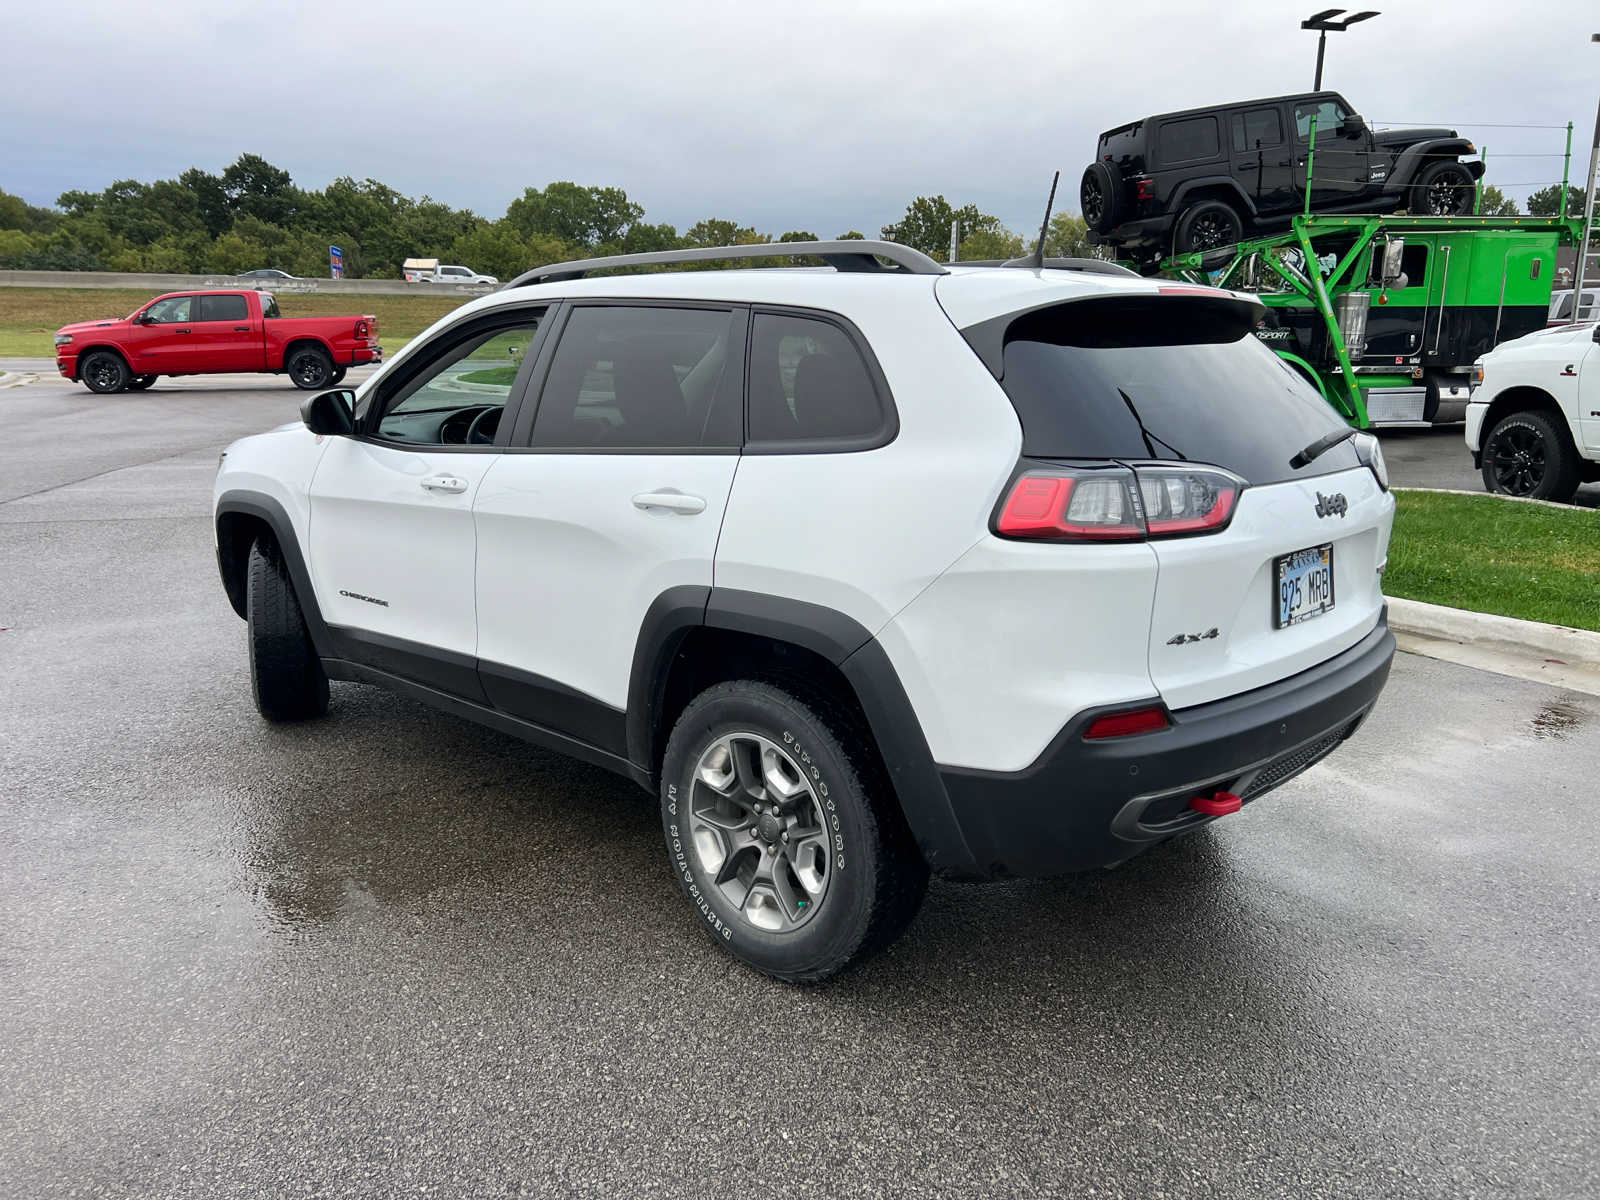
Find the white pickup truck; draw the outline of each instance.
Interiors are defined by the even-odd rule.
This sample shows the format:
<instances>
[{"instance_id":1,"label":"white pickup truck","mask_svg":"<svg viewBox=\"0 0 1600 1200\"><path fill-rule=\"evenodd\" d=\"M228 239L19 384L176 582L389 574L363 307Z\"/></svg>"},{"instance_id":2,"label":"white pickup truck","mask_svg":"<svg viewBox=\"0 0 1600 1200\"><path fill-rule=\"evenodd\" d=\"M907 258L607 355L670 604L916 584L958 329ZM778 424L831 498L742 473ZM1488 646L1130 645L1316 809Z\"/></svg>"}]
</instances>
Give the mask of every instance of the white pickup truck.
<instances>
[{"instance_id":1,"label":"white pickup truck","mask_svg":"<svg viewBox=\"0 0 1600 1200\"><path fill-rule=\"evenodd\" d=\"M497 277L476 272L465 266L444 264L433 258L407 258L403 265L403 275L406 282L415 283L440 283L496 286L499 282Z\"/></svg>"},{"instance_id":2,"label":"white pickup truck","mask_svg":"<svg viewBox=\"0 0 1600 1200\"><path fill-rule=\"evenodd\" d=\"M1489 492L1560 501L1570 501L1580 483L1600 480L1600 324L1582 323L1548 328L1499 345L1473 365L1473 392L1466 413L1465 438Z\"/></svg>"}]
</instances>

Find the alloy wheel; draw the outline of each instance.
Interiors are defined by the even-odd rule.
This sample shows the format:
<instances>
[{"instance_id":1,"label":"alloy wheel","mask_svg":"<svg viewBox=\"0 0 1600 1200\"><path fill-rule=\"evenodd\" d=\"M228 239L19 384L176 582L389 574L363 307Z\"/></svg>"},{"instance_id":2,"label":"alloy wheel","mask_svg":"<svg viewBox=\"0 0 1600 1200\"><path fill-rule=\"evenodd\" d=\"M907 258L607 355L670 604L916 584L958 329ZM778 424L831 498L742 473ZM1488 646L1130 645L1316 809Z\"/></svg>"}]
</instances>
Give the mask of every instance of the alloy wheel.
<instances>
[{"instance_id":1,"label":"alloy wheel","mask_svg":"<svg viewBox=\"0 0 1600 1200\"><path fill-rule=\"evenodd\" d=\"M1207 250L1230 244L1236 240L1233 231L1233 223L1214 213L1199 216L1191 226L1190 235L1191 244L1197 249Z\"/></svg>"},{"instance_id":2,"label":"alloy wheel","mask_svg":"<svg viewBox=\"0 0 1600 1200\"><path fill-rule=\"evenodd\" d=\"M749 925L768 933L791 933L813 920L825 901L831 877L827 834L816 785L789 750L758 734L741 731L721 735L704 750L695 767L691 787L689 829L697 862L709 882Z\"/></svg>"},{"instance_id":3,"label":"alloy wheel","mask_svg":"<svg viewBox=\"0 0 1600 1200\"><path fill-rule=\"evenodd\" d=\"M1548 466L1544 438L1535 430L1520 426L1515 426L1498 432L1490 449L1490 459L1497 490L1509 495L1526 496L1535 491L1544 480Z\"/></svg>"},{"instance_id":4,"label":"alloy wheel","mask_svg":"<svg viewBox=\"0 0 1600 1200\"><path fill-rule=\"evenodd\" d=\"M1448 176L1441 176L1427 185L1426 204L1429 215L1440 216L1453 215L1461 211L1462 193L1467 185L1459 179L1452 179Z\"/></svg>"}]
</instances>

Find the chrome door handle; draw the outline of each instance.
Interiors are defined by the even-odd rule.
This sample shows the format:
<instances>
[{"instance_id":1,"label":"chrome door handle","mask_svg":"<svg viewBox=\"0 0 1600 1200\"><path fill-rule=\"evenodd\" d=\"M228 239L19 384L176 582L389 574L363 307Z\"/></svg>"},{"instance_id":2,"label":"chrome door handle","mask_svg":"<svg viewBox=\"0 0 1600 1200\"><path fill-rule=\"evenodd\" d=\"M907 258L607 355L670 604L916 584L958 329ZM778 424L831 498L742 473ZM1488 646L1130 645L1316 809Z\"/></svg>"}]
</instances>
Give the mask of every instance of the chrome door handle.
<instances>
[{"instance_id":1,"label":"chrome door handle","mask_svg":"<svg viewBox=\"0 0 1600 1200\"><path fill-rule=\"evenodd\" d=\"M468 481L459 477L447 475L433 475L420 480L420 486L426 490L445 493L461 493L466 491L469 485Z\"/></svg>"},{"instance_id":2,"label":"chrome door handle","mask_svg":"<svg viewBox=\"0 0 1600 1200\"><path fill-rule=\"evenodd\" d=\"M664 509L680 514L691 515L703 512L707 505L703 498L671 490L665 490L659 492L641 493L632 497L632 504L641 510Z\"/></svg>"}]
</instances>

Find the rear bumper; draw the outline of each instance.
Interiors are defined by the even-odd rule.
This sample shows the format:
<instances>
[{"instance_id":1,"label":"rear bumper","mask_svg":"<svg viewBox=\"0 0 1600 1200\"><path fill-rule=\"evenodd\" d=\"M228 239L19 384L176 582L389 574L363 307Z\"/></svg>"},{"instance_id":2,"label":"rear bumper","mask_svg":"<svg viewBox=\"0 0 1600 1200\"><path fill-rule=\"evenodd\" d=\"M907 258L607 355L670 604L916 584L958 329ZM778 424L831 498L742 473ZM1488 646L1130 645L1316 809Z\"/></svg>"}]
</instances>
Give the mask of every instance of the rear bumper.
<instances>
[{"instance_id":1,"label":"rear bumper","mask_svg":"<svg viewBox=\"0 0 1600 1200\"><path fill-rule=\"evenodd\" d=\"M1124 222L1103 235L1090 230L1087 238L1092 244L1098 244L1135 246L1163 243L1169 236L1173 227L1175 218L1173 214L1164 214L1159 216Z\"/></svg>"},{"instance_id":2,"label":"rear bumper","mask_svg":"<svg viewBox=\"0 0 1600 1200\"><path fill-rule=\"evenodd\" d=\"M940 767L952 811L981 877L1046 876L1115 864L1165 840L1216 819L1188 809L1189 798L1229 790L1249 803L1320 759L1354 733L1369 712L1386 682L1395 648L1384 614L1370 634L1349 650L1296 676L1237 696L1173 712L1169 729L1116 739L1085 741L1081 733L1098 712L1079 713L1030 767L1012 774Z\"/></svg>"},{"instance_id":3,"label":"rear bumper","mask_svg":"<svg viewBox=\"0 0 1600 1200\"><path fill-rule=\"evenodd\" d=\"M349 362L343 365L351 366L382 363L382 352L381 345L376 342L366 344L359 344L354 347Z\"/></svg>"}]
</instances>

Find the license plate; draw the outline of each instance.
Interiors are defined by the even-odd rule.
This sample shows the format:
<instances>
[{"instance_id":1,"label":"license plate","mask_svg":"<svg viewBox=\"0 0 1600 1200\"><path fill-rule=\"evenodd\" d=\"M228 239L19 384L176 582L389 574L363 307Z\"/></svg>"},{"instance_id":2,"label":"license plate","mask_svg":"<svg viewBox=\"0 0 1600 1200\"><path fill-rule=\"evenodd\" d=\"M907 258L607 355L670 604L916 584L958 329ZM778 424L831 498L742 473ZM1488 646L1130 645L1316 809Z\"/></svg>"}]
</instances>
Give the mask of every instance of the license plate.
<instances>
[{"instance_id":1,"label":"license plate","mask_svg":"<svg viewBox=\"0 0 1600 1200\"><path fill-rule=\"evenodd\" d=\"M1326 544L1277 557L1274 563L1275 583L1273 617L1274 628L1285 628L1321 615L1335 606L1332 564L1332 544Z\"/></svg>"}]
</instances>

